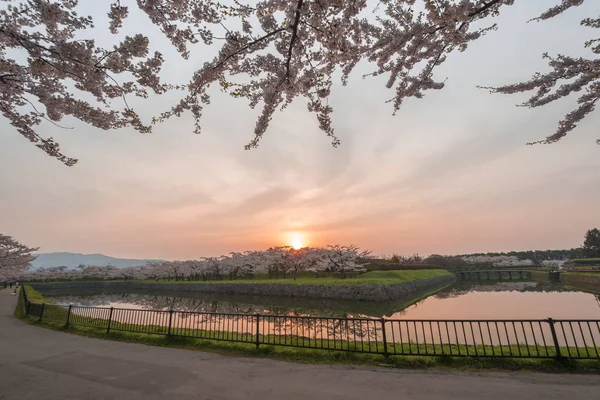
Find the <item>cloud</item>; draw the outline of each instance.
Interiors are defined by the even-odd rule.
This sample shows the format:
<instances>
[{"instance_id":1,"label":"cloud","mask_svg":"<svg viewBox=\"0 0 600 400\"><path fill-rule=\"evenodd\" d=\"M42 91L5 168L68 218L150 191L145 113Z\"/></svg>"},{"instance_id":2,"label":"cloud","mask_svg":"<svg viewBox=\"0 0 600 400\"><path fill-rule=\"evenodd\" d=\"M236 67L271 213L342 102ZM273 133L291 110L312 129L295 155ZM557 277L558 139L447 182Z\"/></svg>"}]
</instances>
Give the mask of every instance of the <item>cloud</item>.
<instances>
[{"instance_id":1,"label":"cloud","mask_svg":"<svg viewBox=\"0 0 600 400\"><path fill-rule=\"evenodd\" d=\"M334 149L301 98L275 117L259 148L248 152L242 148L252 137L258 110L250 110L245 103L216 93L211 105L205 110L202 135L192 135L193 120L188 114L156 126L153 135L141 135L129 130L104 132L73 121L74 130L65 131L44 124L43 135L58 138L65 152L82 160L75 168L66 168L43 154L15 132L3 119L0 125L0 230L44 251L78 251L130 257L187 258L284 244L287 232L302 231L313 244L352 243L379 253L455 253L547 247L569 247L578 244L585 229L600 225L600 174L600 147L594 145L600 118L596 112L564 140L552 146L524 146L526 142L542 138L554 130L559 119L574 106L573 98L535 111L513 107L526 97L491 95L475 86L510 83L529 78L533 72L547 68L540 55L544 52L578 55L585 50L572 44L585 42L589 33L575 27L588 9L583 6L555 20L537 24L523 23L546 6L529 1L507 9L498 22L502 28L475 43L464 53L452 55L435 77L447 80L445 90L427 93L423 100L409 99L395 117L385 100L394 94L384 87L384 77L363 80L357 75L372 69L373 65L359 64L356 78L346 88L336 84L330 102L334 109L334 127L343 144ZM196 52L192 61L179 63L164 72L178 80L205 59L206 53ZM168 107L171 99L150 99L140 104L146 116Z\"/></svg>"}]
</instances>

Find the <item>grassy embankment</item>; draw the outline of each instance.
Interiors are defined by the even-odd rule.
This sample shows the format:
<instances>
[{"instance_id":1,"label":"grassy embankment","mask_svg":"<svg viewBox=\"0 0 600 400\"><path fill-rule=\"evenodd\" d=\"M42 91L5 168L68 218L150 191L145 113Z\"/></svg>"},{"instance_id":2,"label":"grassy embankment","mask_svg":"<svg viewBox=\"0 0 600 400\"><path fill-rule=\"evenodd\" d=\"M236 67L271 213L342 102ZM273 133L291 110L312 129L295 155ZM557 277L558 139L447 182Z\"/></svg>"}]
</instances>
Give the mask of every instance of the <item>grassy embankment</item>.
<instances>
[{"instance_id":1,"label":"grassy embankment","mask_svg":"<svg viewBox=\"0 0 600 400\"><path fill-rule=\"evenodd\" d=\"M592 272L600 271L600 258L582 258L580 259L572 259L568 260L565 266L569 268L571 272Z\"/></svg>"},{"instance_id":2,"label":"grassy embankment","mask_svg":"<svg viewBox=\"0 0 600 400\"><path fill-rule=\"evenodd\" d=\"M286 284L309 285L355 285L378 284L385 285L402 283L441 276L450 275L449 271L438 269L432 269L428 270L407 270L385 271L371 271L354 277L350 277L343 279L339 277L327 277L301 276L294 280L290 275L288 278L275 278L271 279L265 275L257 275L250 279L227 279L225 276L223 280L194 281L182 280L173 280L161 279L160 281L154 280L140 280L134 282L154 283L163 282L182 284L196 283L219 284L235 283L236 284ZM110 282L131 282L134 280L110 280ZM42 283L65 283L62 281L54 282L39 282Z\"/></svg>"},{"instance_id":3,"label":"grassy embankment","mask_svg":"<svg viewBox=\"0 0 600 400\"><path fill-rule=\"evenodd\" d=\"M568 260L568 263L571 263L577 265L589 265L600 266L600 258L581 258L579 259L572 259Z\"/></svg>"},{"instance_id":4,"label":"grassy embankment","mask_svg":"<svg viewBox=\"0 0 600 400\"><path fill-rule=\"evenodd\" d=\"M37 318L29 318L24 315L23 297L21 293L14 317L27 323L56 330L94 338L114 340L156 346L169 347L212 352L230 356L246 356L267 357L281 360L308 363L373 365L400 368L424 368L474 370L494 369L499 370L521 370L563 372L600 372L600 360L590 360L521 359L480 357L418 356L390 356L385 358L381 355L328 350L322 350L266 345L261 345L258 349L254 344L242 343L164 335L166 327L159 327L156 334L146 334L121 331L117 329L135 329L135 325L112 322L110 335L106 333L105 324L98 328L75 326L65 326L64 322L38 322ZM441 354L449 352L467 354L472 354L474 347L438 345L418 346L412 342L400 345L396 344L398 351L401 345L404 352L408 350ZM512 350L513 354L533 352L535 347L519 346L485 346L485 351L489 354L503 352L508 355ZM318 346L354 349L355 344L344 341L319 340L311 339L312 345ZM67 311L57 307L49 307L48 319L65 321ZM27 292L31 301L50 303L38 292L27 286ZM227 333L229 338L254 342L256 336ZM198 336L221 337L226 333L195 330L194 334ZM298 337L288 337L283 339L285 344L291 345L309 339ZM373 350L382 351L382 344L369 343L363 345L365 350L369 348ZM273 335L261 336L261 340L266 341L274 339ZM478 346L477 351L483 352L484 346Z\"/></svg>"}]
</instances>

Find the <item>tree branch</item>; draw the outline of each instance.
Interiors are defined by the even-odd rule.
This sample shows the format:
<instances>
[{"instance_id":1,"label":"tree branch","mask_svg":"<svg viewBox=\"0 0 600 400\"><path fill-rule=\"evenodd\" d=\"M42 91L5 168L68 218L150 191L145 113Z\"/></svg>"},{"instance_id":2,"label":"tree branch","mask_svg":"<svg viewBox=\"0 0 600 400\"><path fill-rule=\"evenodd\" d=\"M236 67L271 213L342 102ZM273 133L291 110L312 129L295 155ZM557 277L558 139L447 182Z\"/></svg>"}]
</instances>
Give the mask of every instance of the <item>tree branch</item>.
<instances>
[{"instance_id":1,"label":"tree branch","mask_svg":"<svg viewBox=\"0 0 600 400\"><path fill-rule=\"evenodd\" d=\"M265 35L249 43L241 48L230 54L216 64L213 68L214 69L215 69L221 66L228 60L238 54L246 50L256 44L276 34L285 30L286 30L285 26L284 28L280 28Z\"/></svg>"},{"instance_id":2,"label":"tree branch","mask_svg":"<svg viewBox=\"0 0 600 400\"><path fill-rule=\"evenodd\" d=\"M289 47L288 52L286 63L286 73L283 79L289 78L291 59L294 44L296 40L297 36L297 32L299 25L301 13L301 9L303 5L303 0L298 0L298 1L295 13L295 18L294 23L292 27L292 34Z\"/></svg>"}]
</instances>

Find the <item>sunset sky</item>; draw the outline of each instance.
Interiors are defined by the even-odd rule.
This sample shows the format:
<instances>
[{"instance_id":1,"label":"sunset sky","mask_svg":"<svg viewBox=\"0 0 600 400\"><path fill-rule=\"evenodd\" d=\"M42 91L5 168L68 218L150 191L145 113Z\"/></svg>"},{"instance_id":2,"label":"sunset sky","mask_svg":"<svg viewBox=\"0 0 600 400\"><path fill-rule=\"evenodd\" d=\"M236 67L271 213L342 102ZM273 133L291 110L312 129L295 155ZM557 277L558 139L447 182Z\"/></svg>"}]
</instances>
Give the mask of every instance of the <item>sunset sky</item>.
<instances>
[{"instance_id":1,"label":"sunset sky","mask_svg":"<svg viewBox=\"0 0 600 400\"><path fill-rule=\"evenodd\" d=\"M0 119L0 231L44 252L63 251L106 254L111 256L182 259L289 244L298 235L305 245L354 244L379 254L458 253L579 247L586 229L600 226L600 147L594 143L600 136L600 111L596 111L563 140L553 145L525 146L554 132L560 118L574 107L576 97L535 110L514 107L528 96L491 95L475 85L493 86L521 81L546 68L542 53L589 56L582 44L596 33L578 26L581 19L599 11L593 1L544 23L525 23L555 2L518 1L498 19L499 30L477 41L464 53L454 53L435 75L447 79L445 90L427 93L423 100L409 99L398 114L392 117L392 105L384 102L394 94L383 86L386 78L362 80L360 75L373 69L361 64L347 87L335 86L330 104L334 107L334 127L343 144L333 149L301 99L276 115L258 150L244 151L243 146L252 139L258 110L250 110L245 102L216 94L204 115L202 135L193 135L191 115L156 125L154 134L143 136L130 130L102 131L71 120L64 121L73 131L43 125L40 131L59 140L64 153L80 159L75 167L67 168L27 142L4 119ZM215 54L200 45L189 63L177 61L166 66L165 76L184 77ZM169 98L135 103L147 118L168 108ZM176 61L177 54L166 44L159 49Z\"/></svg>"}]
</instances>

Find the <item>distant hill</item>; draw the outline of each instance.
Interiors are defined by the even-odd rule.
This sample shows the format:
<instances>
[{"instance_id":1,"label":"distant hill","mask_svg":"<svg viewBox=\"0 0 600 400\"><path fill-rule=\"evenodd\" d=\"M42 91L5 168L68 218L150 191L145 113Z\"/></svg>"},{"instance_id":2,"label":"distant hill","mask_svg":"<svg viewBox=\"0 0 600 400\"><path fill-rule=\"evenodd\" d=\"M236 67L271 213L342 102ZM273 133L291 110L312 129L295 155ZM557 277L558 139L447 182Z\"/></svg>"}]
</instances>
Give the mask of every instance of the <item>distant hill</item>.
<instances>
[{"instance_id":1,"label":"distant hill","mask_svg":"<svg viewBox=\"0 0 600 400\"><path fill-rule=\"evenodd\" d=\"M159 260L141 259L134 259L118 258L107 256L100 254L85 254L62 252L57 252L55 253L40 253L36 254L37 258L32 263L32 267L36 269L41 268L56 267L65 266L71 269L76 268L80 265L90 265L101 266L110 265L118 267L127 267L143 265L151 261L157 261Z\"/></svg>"}]
</instances>

